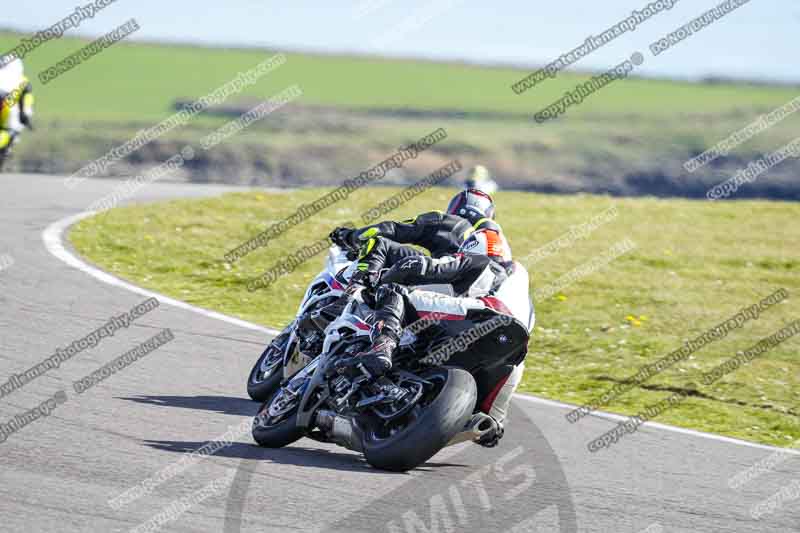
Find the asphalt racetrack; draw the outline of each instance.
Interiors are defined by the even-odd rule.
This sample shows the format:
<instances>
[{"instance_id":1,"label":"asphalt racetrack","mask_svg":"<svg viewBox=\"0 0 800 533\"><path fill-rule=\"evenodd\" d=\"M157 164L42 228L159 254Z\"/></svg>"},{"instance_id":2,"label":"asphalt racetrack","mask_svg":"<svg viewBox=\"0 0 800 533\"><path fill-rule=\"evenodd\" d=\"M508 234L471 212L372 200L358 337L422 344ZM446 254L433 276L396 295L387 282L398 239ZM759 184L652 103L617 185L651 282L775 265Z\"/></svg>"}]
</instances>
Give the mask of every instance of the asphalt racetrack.
<instances>
[{"instance_id":1,"label":"asphalt racetrack","mask_svg":"<svg viewBox=\"0 0 800 533\"><path fill-rule=\"evenodd\" d=\"M403 475L372 470L357 453L305 439L279 451L254 446L247 426L258 405L248 399L244 386L247 373L269 336L268 332L161 301L160 305L25 384L11 379L149 298L68 262L69 247L59 252L60 233L69 219L120 184L115 180L87 180L71 191L55 176L0 175L2 238L0 252L14 259L0 271L2 294L0 361L0 421L6 439L0 446L0 530L9 532L148 531L206 532L305 531L358 531L769 532L800 531L798 501L789 497L755 520L753 507L794 483L795 493L800 473L800 456L788 455L756 479L732 489L730 479L758 461L773 456L774 449L649 423L608 448L591 454L586 443L617 425L613 417L598 413L571 425L564 419L568 406L524 396L516 398L506 436L499 447L489 450L469 443L446 449L421 468ZM79 394L72 384L167 328L173 338ZM139 191L136 201L219 194L228 187L153 183ZM213 455L189 454L209 442L218 449ZM39 405L50 416L16 418ZM526 372L535 372L535 361L528 360Z\"/></svg>"}]
</instances>

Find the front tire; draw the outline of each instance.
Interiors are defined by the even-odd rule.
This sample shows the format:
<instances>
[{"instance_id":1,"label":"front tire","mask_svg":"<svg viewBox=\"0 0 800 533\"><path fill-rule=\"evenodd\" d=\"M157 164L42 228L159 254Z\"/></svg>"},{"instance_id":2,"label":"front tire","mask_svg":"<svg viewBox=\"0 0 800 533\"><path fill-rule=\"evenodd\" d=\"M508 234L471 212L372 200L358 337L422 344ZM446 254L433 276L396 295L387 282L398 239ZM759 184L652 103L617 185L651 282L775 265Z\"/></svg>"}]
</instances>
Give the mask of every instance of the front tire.
<instances>
[{"instance_id":1,"label":"front tire","mask_svg":"<svg viewBox=\"0 0 800 533\"><path fill-rule=\"evenodd\" d=\"M363 447L366 460L376 468L393 471L404 471L412 469L427 461L442 449L466 424L471 417L477 400L477 389L475 381L470 373L460 368L439 367L421 374L421 378L441 383L437 394L409 425L390 435L381 435L374 429L368 429L364 432Z\"/></svg>"},{"instance_id":2,"label":"front tire","mask_svg":"<svg viewBox=\"0 0 800 533\"><path fill-rule=\"evenodd\" d=\"M283 347L282 343L276 341L280 340L280 335L268 345L262 353L254 365L249 375L247 383L247 391L252 400L263 402L270 398L282 381L283 375Z\"/></svg>"},{"instance_id":3,"label":"front tire","mask_svg":"<svg viewBox=\"0 0 800 533\"><path fill-rule=\"evenodd\" d=\"M268 411L279 395L284 393L284 388L277 388L270 396L260 409L253 421L252 434L255 441L261 446L269 448L280 448L299 440L304 434L303 430L297 426L297 413L300 399L297 399L291 408L287 408L281 416L271 418Z\"/></svg>"}]
</instances>

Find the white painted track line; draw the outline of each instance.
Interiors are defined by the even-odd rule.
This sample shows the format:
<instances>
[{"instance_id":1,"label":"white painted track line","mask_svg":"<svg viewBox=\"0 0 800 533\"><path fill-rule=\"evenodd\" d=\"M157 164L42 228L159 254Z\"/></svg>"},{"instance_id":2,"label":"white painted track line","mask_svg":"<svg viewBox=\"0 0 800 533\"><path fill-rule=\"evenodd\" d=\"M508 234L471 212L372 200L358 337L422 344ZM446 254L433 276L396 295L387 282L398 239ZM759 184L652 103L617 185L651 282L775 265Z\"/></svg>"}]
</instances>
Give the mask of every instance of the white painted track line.
<instances>
[{"instance_id":1,"label":"white painted track line","mask_svg":"<svg viewBox=\"0 0 800 533\"><path fill-rule=\"evenodd\" d=\"M67 228L75 223L97 213L89 211L67 217L51 224L43 231L42 236L45 247L50 253L70 266L80 270L107 284L113 285L144 296L157 298L161 303L198 313L207 317L223 321L244 328L259 331L271 335L278 335L280 331L255 324L217 312L192 305L172 298L162 294L139 287L114 276L87 263L72 253L63 243L63 237Z\"/></svg>"}]
</instances>

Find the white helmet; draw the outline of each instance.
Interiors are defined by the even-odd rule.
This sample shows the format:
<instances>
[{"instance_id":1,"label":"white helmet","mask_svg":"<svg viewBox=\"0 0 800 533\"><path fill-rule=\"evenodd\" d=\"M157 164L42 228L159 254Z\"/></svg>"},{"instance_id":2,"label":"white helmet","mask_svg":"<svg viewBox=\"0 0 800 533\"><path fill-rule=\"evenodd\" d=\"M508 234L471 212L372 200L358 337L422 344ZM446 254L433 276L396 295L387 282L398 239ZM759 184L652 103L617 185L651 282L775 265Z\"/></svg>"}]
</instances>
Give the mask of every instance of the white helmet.
<instances>
[{"instance_id":1,"label":"white helmet","mask_svg":"<svg viewBox=\"0 0 800 533\"><path fill-rule=\"evenodd\" d=\"M482 229L472 233L459 249L459 253L485 255L503 264L512 262L512 256L510 247L504 235L500 232L493 229Z\"/></svg>"},{"instance_id":2,"label":"white helmet","mask_svg":"<svg viewBox=\"0 0 800 533\"><path fill-rule=\"evenodd\" d=\"M24 78L24 68L21 60L11 55L0 56L0 91L8 93L18 89ZM5 63L10 58L12 59Z\"/></svg>"},{"instance_id":3,"label":"white helmet","mask_svg":"<svg viewBox=\"0 0 800 533\"><path fill-rule=\"evenodd\" d=\"M495 193L497 190L497 183L491 178L491 174L485 166L481 165L478 165L469 170L465 183L465 188L470 189L475 189L480 190L490 195Z\"/></svg>"}]
</instances>

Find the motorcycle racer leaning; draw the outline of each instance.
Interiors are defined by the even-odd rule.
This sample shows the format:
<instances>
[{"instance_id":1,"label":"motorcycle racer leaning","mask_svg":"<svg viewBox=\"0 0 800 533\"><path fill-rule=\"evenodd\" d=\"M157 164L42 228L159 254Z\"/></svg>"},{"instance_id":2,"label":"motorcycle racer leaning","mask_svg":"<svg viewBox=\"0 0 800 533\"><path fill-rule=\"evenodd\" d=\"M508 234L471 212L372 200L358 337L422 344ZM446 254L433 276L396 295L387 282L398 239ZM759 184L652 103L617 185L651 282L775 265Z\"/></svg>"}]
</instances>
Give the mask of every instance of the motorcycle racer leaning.
<instances>
[{"instance_id":1,"label":"motorcycle racer leaning","mask_svg":"<svg viewBox=\"0 0 800 533\"><path fill-rule=\"evenodd\" d=\"M407 257L424 255L420 251L408 244L418 245L428 250L433 258L440 258L457 252L469 236L475 232L485 231L492 235L492 245L489 252L501 262L511 262L511 251L499 225L494 221L495 211L494 203L488 194L474 189L468 189L458 193L450 202L446 213L434 211L422 214L413 219L401 222L385 221L359 229L337 228L330 234L331 241L345 248L360 248L358 271L350 284L372 285L382 268L389 268Z\"/></svg>"},{"instance_id":2,"label":"motorcycle racer leaning","mask_svg":"<svg viewBox=\"0 0 800 533\"><path fill-rule=\"evenodd\" d=\"M0 108L0 170L6 158L18 135L26 126L31 128L31 120L33 113L33 103L34 99L30 82L24 74L24 68L21 60L15 57L4 56L0 58Z\"/></svg>"},{"instance_id":3,"label":"motorcycle racer leaning","mask_svg":"<svg viewBox=\"0 0 800 533\"><path fill-rule=\"evenodd\" d=\"M393 353L397 347L403 327L418 319L430 316L451 319L465 319L470 311L482 311L490 307L480 298L492 295L507 278L513 267L510 249L499 225L493 221L494 207L489 196L479 191L465 190L454 197L448 208L448 214L467 217L473 227L469 228L467 239L454 254L427 256L407 246L402 246L370 230L375 227L394 236L392 223L383 223L360 230L339 233L338 238L345 239L367 234L359 263L348 290L353 292L366 286L375 286L372 344L368 350L348 359L339 362L338 369L342 372L360 371L377 377L391 369ZM520 362L502 384L487 414L496 421L495 431L488 432L477 442L488 447L495 446L504 433L503 427L512 395L521 380L524 364ZM425 238L426 230L415 229L417 241L407 240L424 246L433 242L431 237ZM437 291L425 290L424 285L437 285ZM386 266L390 269L381 275L380 269ZM437 234L428 227L428 235Z\"/></svg>"}]
</instances>

